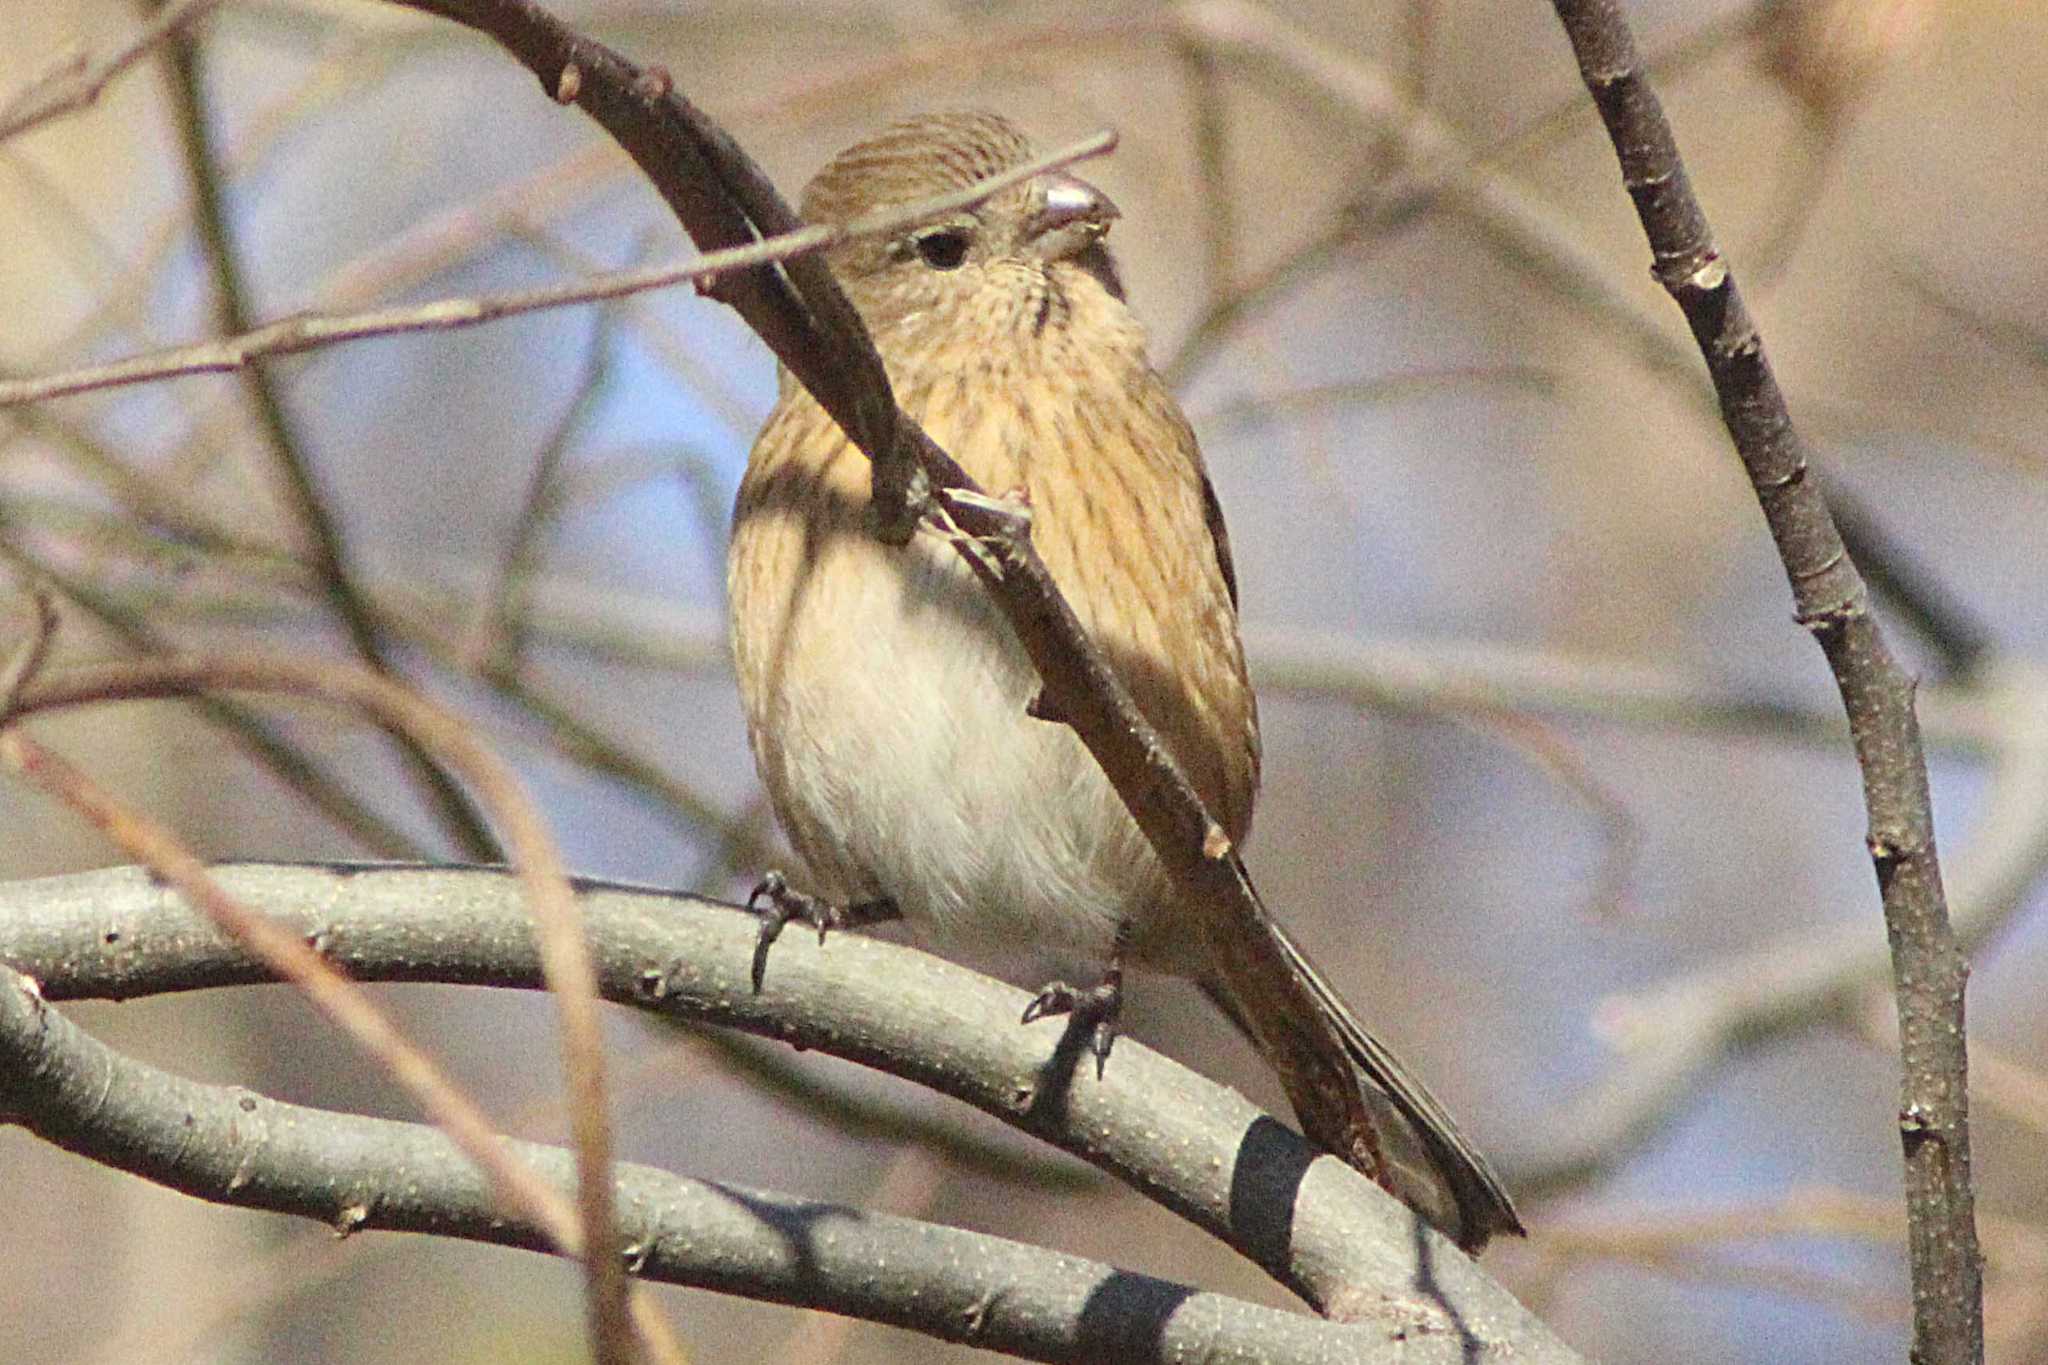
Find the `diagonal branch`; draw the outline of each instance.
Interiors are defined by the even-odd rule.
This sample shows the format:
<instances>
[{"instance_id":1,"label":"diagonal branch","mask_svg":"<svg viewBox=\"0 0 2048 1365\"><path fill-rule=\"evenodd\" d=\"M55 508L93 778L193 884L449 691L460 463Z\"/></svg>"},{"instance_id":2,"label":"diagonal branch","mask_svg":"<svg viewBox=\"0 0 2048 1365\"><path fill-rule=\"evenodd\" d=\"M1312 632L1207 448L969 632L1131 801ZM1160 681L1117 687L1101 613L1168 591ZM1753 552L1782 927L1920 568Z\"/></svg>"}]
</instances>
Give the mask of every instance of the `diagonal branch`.
<instances>
[{"instance_id":1,"label":"diagonal branch","mask_svg":"<svg viewBox=\"0 0 2048 1365\"><path fill-rule=\"evenodd\" d=\"M210 658L160 659L79 669L26 682L16 694L7 719L97 702L188 696L216 690L244 690L310 696L361 711L466 777L497 819L529 897L538 955L559 1011L564 1068L579 1162L580 1244L591 1284L592 1319L600 1345L613 1336L623 1315L610 1308L625 1301L624 1276L617 1259L610 1171L612 1144L593 968L565 867L547 825L507 764L477 738L459 717L379 673L293 658L247 655ZM180 884L199 889L204 877L195 860L184 855ZM626 1358L624 1344L600 1355L606 1360ZM237 907L221 901L214 908L231 917ZM114 821L98 812L94 817L112 833Z\"/></svg>"},{"instance_id":2,"label":"diagonal branch","mask_svg":"<svg viewBox=\"0 0 2048 1365\"><path fill-rule=\"evenodd\" d=\"M66 54L0 104L0 142L94 104L105 89L158 45L195 23L218 4L220 0L175 0L162 6L127 42L96 61L80 50Z\"/></svg>"},{"instance_id":3,"label":"diagonal branch","mask_svg":"<svg viewBox=\"0 0 2048 1365\"><path fill-rule=\"evenodd\" d=\"M1502 258L1550 288L1627 344L1652 371L1694 382L1688 348L1590 246L1580 225L1519 184L1504 168L1554 121L1548 117L1491 149L1480 150L1447 121L1414 104L1390 75L1319 39L1275 8L1245 0L1192 0L1174 11L1176 22L1288 98L1314 98L1398 146L1406 169L1355 220L1336 223L1202 319L1168 369L1183 380L1245 316L1331 263L1442 205L1457 213L1494 243ZM1964 606L1919 569L1844 488L1827 492L1837 527L1875 585L1942 654L1951 672L1960 676L1986 661L1987 633ZM1729 25L1714 22L1683 44L1674 57L1710 49L1730 36Z\"/></svg>"},{"instance_id":4,"label":"diagonal branch","mask_svg":"<svg viewBox=\"0 0 2048 1365\"><path fill-rule=\"evenodd\" d=\"M877 212L848 225L800 227L757 242L658 266L602 273L565 283L471 297L457 297L350 312L303 312L251 326L240 311L223 321L227 335L192 344L169 347L97 365L51 374L0 380L0 408L175 377L245 371L268 385L259 361L346 342L406 334L460 329L545 310L605 301L688 283L708 292L722 280L742 270L796 261L848 240L891 233L981 203L1022 179L1105 153L1115 147L1115 134L1101 131L1027 164L978 181L970 187Z\"/></svg>"},{"instance_id":5,"label":"diagonal branch","mask_svg":"<svg viewBox=\"0 0 2048 1365\"><path fill-rule=\"evenodd\" d=\"M343 534L317 478L301 432L288 411L275 374L259 365L244 371L245 392L257 416L291 502L294 516L309 540L316 575L358 658L381 676L400 677L370 613L355 587L353 568ZM211 272L217 326L234 335L250 329L249 289L229 221L219 177L198 45L188 31L172 31L166 46L173 108L205 257ZM483 820L462 791L418 746L401 736L395 742L411 780L427 798L429 809L460 851L475 859L502 856Z\"/></svg>"},{"instance_id":6,"label":"diagonal branch","mask_svg":"<svg viewBox=\"0 0 2048 1365\"><path fill-rule=\"evenodd\" d=\"M203 863L158 821L117 799L75 766L28 737L16 726L0 731L0 760L101 830L122 852L141 859L152 875L180 891L278 977L291 982L333 1023L391 1075L486 1176L496 1198L533 1223L554 1248L585 1260L592 1320L605 1325L597 1355L602 1362L628 1365L637 1358L629 1323L638 1325L650 1353L670 1365L679 1365L684 1356L665 1324L644 1296L629 1301L626 1277L606 1244L612 1224L581 1224L569 1199L504 1152L484 1111L352 981L325 960L318 949L226 892L207 872ZM610 1220L609 1204L600 1213Z\"/></svg>"},{"instance_id":7,"label":"diagonal branch","mask_svg":"<svg viewBox=\"0 0 2048 1365\"><path fill-rule=\"evenodd\" d=\"M252 763L270 774L371 855L392 858L425 857L419 844L373 809L280 728L237 703L206 695L193 699L196 709L243 751ZM130 608L111 592L84 575L72 572L53 558L33 553L11 534L5 518L0 518L0 562L54 587L126 647L138 653L162 655L171 649L157 627L162 611Z\"/></svg>"},{"instance_id":8,"label":"diagonal branch","mask_svg":"<svg viewBox=\"0 0 2048 1365\"><path fill-rule=\"evenodd\" d=\"M937 507L958 533L952 541L1011 625L1043 681L1044 713L1066 723L1089 749L1162 862L1183 890L1198 933L1311 1139L1367 1171L1379 1169L1377 1125L1354 1054L1291 958L1298 954L1256 893L1238 854L1063 597L1029 539L1027 520L983 493L961 467L897 407L884 368L860 318L818 256L722 278L710 292L736 309L873 463L874 530L887 541L907 540L921 516ZM627 150L703 249L718 250L802 226L765 175L725 132L678 92L666 70L639 66L569 29L528 0L397 0L486 32L530 69L554 98L579 105ZM1459 1191L1464 1239L1476 1249L1495 1231L1515 1226L1511 1212L1487 1207Z\"/></svg>"}]
</instances>

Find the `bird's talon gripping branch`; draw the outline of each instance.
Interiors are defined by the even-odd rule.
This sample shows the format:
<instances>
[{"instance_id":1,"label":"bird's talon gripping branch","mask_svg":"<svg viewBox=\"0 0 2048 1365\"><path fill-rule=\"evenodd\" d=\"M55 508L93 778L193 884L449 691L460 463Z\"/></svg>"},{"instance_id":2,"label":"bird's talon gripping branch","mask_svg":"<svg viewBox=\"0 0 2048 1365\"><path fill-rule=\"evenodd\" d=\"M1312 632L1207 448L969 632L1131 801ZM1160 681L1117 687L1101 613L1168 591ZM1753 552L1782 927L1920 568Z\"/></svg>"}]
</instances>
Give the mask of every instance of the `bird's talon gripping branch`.
<instances>
[{"instance_id":1,"label":"bird's talon gripping branch","mask_svg":"<svg viewBox=\"0 0 2048 1365\"><path fill-rule=\"evenodd\" d=\"M929 529L944 539L967 549L993 575L1000 578L1003 546L1029 540L1034 515L1029 490L1020 484L996 496L949 488L939 490L928 512ZM999 529L979 534L970 532L960 525L955 512L968 509L997 519Z\"/></svg>"},{"instance_id":2,"label":"bird's talon gripping branch","mask_svg":"<svg viewBox=\"0 0 2048 1365\"><path fill-rule=\"evenodd\" d=\"M1019 483L994 496L960 489L945 489L940 492L940 499L949 509L953 507L969 508L995 517L1003 523L1005 533L1016 534L1028 531L1033 521L1033 506L1029 488Z\"/></svg>"},{"instance_id":3,"label":"bird's talon gripping branch","mask_svg":"<svg viewBox=\"0 0 2048 1365\"><path fill-rule=\"evenodd\" d=\"M901 917L894 903L886 898L840 904L793 889L780 871L769 871L749 894L745 908L760 920L751 974L754 992L762 990L768 951L789 921L798 920L816 929L821 947L829 931L862 927Z\"/></svg>"},{"instance_id":4,"label":"bird's talon gripping branch","mask_svg":"<svg viewBox=\"0 0 2048 1365\"><path fill-rule=\"evenodd\" d=\"M1122 1002L1121 969L1112 968L1097 987L1078 989L1057 981L1042 988L1025 1009L1021 1021L1026 1024L1061 1015L1071 1015L1070 1030L1087 1030L1089 1051L1095 1060L1098 1080L1102 1077L1117 1034Z\"/></svg>"}]
</instances>

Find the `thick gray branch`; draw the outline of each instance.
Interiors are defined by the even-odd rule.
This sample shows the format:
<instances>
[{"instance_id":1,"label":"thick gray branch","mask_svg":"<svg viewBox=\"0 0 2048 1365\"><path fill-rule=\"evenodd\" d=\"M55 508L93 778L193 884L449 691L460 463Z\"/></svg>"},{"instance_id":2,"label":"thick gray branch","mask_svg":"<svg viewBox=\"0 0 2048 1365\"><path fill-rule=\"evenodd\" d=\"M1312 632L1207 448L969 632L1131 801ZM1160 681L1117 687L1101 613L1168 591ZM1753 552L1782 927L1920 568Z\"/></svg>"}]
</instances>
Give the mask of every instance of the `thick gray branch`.
<instances>
[{"instance_id":1,"label":"thick gray branch","mask_svg":"<svg viewBox=\"0 0 2048 1365\"><path fill-rule=\"evenodd\" d=\"M1331 1316L1411 1339L1411 1351L1439 1343L1540 1361L1572 1358L1550 1333L1470 1260L1354 1170L1315 1150L1239 1096L1132 1042L1123 1043L1101 1083L1056 1025L1018 1026L1023 993L913 949L845 934L826 943L788 934L775 947L761 994L748 986L756 925L731 907L678 894L587 884L580 899L605 996L660 1013L732 1027L862 1062L957 1097L1096 1164L1234 1245ZM216 870L228 891L289 924L357 978L536 988L541 980L529 922L510 876L492 869L233 865ZM253 963L166 890L133 868L0 885L0 959L37 978L47 999L128 997L265 980ZM895 1321L846 1299L825 1306ZM333 1217L334 1201L298 1211Z\"/></svg>"},{"instance_id":2,"label":"thick gray branch","mask_svg":"<svg viewBox=\"0 0 2048 1365\"><path fill-rule=\"evenodd\" d=\"M631 1268L645 1278L835 1311L1041 1361L1451 1361L1461 1347L1456 1335L1404 1339L1381 1324L1344 1326L1277 1311L999 1238L628 1165L616 1167L621 1230ZM347 1234L366 1229L421 1232L541 1251L551 1245L540 1228L505 1215L482 1175L444 1134L429 1126L341 1114L279 1102L241 1088L194 1083L121 1056L89 1037L42 1000L18 974L0 969L0 1069L6 1114L57 1145L213 1202L319 1218ZM574 1186L574 1157L561 1149L507 1140L514 1154L569 1194Z\"/></svg>"}]
</instances>

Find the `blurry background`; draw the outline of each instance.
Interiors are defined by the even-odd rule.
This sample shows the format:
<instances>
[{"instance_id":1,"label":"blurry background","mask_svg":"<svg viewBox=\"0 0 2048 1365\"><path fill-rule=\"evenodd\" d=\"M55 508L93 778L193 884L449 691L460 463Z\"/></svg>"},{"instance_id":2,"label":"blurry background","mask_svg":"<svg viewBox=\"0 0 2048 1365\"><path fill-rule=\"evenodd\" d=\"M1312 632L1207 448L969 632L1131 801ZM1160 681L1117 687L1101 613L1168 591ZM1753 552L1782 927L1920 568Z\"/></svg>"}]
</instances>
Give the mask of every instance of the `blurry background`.
<instances>
[{"instance_id":1,"label":"blurry background","mask_svg":"<svg viewBox=\"0 0 2048 1365\"><path fill-rule=\"evenodd\" d=\"M968 105L1006 111L1051 145L1110 124L1122 149L1085 169L1125 210L1111 245L1199 430L1232 527L1268 742L1254 873L1353 998L1509 1171L1542 1182L1529 1240L1488 1260L1577 1346L1616 1362L1896 1359L1907 1321L1888 1005L1881 994L1778 1018L1627 1113L1601 1098L1642 1048L1686 1040L1700 1004L1731 1004L1828 925L1881 945L1859 793L1822 657L1800 627L1763 528L1546 5L1357 4L647 3L560 5L592 34L673 75L793 192L833 150L901 112ZM330 523L364 621L407 677L464 707L529 776L579 871L735 894L784 854L759 802L721 642L725 510L775 379L767 352L724 309L681 290L454 333L372 341L273 364L274 418L245 375L181 380L0 411L0 559L59 585L63 659L256 642L352 655L308 513ZM1885 608L1925 685L1943 858L1978 952L1970 1019L1994 1358L2048 1356L2046 941L2029 890L2047 849L2039 663L2048 640L2048 261L2039 227L2048 197L2048 22L2036 7L1874 0L1748 5L1631 1L1693 174L1826 477L1867 519L1866 558L1909 582ZM291 314L500 290L678 256L680 230L595 129L471 33L365 0L247 0L202 22L185 79L152 57L84 112L0 143L0 367L47 373ZM17 1360L551 1361L579 1358L578 1281L563 1262L212 1209L64 1155L0 1131L0 1317ZM1259 1272L1132 1194L959 1108L826 1059L678 1038L623 1015L613 1022L624 1157L959 1223L1282 1304ZM389 741L303 707L231 714L168 706L92 712L38 730L218 857L469 857ZM411 1116L392 1088L280 989L74 1011L111 1043L178 1070L307 1102ZM520 1132L560 1136L548 1009L508 994L415 989L385 995ZM704 1359L881 1362L965 1358L914 1336L698 1293L659 1291ZM8 9L0 108L75 44L103 56L137 32L133 6L68 0ZM1275 1106L1278 1087L1191 992L1140 980L1133 1031ZM0 807L7 877L115 861L73 818L21 793ZM242 277L224 308L222 246Z\"/></svg>"}]
</instances>

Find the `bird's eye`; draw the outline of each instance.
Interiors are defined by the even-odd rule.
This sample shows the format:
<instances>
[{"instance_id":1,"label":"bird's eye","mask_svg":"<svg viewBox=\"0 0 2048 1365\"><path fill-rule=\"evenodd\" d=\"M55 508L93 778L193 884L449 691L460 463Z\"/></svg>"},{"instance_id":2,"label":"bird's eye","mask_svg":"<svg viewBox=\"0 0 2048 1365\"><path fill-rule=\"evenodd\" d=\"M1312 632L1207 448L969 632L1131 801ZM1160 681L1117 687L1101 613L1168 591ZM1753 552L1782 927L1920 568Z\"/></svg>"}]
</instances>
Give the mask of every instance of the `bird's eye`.
<instances>
[{"instance_id":1,"label":"bird's eye","mask_svg":"<svg viewBox=\"0 0 2048 1365\"><path fill-rule=\"evenodd\" d=\"M936 269L950 271L963 264L969 248L969 235L963 228L938 228L914 237L913 244L918 254L927 264Z\"/></svg>"}]
</instances>

